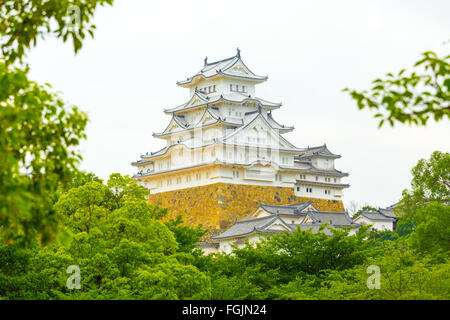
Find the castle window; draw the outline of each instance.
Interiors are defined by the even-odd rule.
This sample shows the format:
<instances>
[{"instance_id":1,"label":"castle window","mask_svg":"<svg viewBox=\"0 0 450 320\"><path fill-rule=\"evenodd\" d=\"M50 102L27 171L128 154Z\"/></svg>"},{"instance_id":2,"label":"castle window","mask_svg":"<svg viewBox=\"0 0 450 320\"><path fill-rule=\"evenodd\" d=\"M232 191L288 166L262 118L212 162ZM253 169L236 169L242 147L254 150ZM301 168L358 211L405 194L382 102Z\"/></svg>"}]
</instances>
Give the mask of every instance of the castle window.
<instances>
[{"instance_id":1,"label":"castle window","mask_svg":"<svg viewBox=\"0 0 450 320\"><path fill-rule=\"evenodd\" d=\"M337 181L337 179L335 177L334 180L335 184Z\"/></svg>"},{"instance_id":2,"label":"castle window","mask_svg":"<svg viewBox=\"0 0 450 320\"><path fill-rule=\"evenodd\" d=\"M234 85L230 84L230 91L233 91L233 86Z\"/></svg>"},{"instance_id":3,"label":"castle window","mask_svg":"<svg viewBox=\"0 0 450 320\"><path fill-rule=\"evenodd\" d=\"M318 181L318 176L316 176L316 181Z\"/></svg>"},{"instance_id":4,"label":"castle window","mask_svg":"<svg viewBox=\"0 0 450 320\"><path fill-rule=\"evenodd\" d=\"M236 91L239 91L239 85L236 85Z\"/></svg>"},{"instance_id":5,"label":"castle window","mask_svg":"<svg viewBox=\"0 0 450 320\"><path fill-rule=\"evenodd\" d=\"M216 85L213 85L213 92L216 92Z\"/></svg>"},{"instance_id":6,"label":"castle window","mask_svg":"<svg viewBox=\"0 0 450 320\"><path fill-rule=\"evenodd\" d=\"M242 86L242 91L245 92L246 92L246 86Z\"/></svg>"},{"instance_id":7,"label":"castle window","mask_svg":"<svg viewBox=\"0 0 450 320\"><path fill-rule=\"evenodd\" d=\"M297 187L297 191L300 191L300 187Z\"/></svg>"}]
</instances>

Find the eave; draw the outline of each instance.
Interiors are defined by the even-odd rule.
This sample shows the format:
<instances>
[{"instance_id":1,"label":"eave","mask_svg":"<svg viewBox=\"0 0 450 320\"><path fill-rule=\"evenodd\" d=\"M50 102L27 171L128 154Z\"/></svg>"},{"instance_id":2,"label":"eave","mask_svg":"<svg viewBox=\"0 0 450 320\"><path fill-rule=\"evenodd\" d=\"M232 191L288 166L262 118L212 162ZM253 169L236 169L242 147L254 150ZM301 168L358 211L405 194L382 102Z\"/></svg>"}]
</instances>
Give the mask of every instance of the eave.
<instances>
[{"instance_id":1,"label":"eave","mask_svg":"<svg viewBox=\"0 0 450 320\"><path fill-rule=\"evenodd\" d=\"M347 184L335 184L331 183L314 181L300 180L297 179L296 182L296 186L297 184L304 185L310 185L325 186L339 188L347 188L351 185Z\"/></svg>"}]
</instances>

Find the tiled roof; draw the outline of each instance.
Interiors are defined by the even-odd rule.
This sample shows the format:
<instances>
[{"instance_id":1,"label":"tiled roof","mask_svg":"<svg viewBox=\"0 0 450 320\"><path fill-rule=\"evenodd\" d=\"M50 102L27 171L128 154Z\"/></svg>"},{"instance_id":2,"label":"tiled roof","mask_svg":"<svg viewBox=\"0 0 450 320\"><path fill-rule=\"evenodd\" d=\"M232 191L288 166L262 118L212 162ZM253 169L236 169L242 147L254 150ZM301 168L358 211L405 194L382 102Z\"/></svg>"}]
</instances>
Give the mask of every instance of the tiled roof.
<instances>
[{"instance_id":1,"label":"tiled roof","mask_svg":"<svg viewBox=\"0 0 450 320\"><path fill-rule=\"evenodd\" d=\"M378 211L377 212L371 211L362 211L360 214L365 217L371 220L387 220L391 221L395 219L392 217L387 216L383 214Z\"/></svg>"},{"instance_id":2,"label":"tiled roof","mask_svg":"<svg viewBox=\"0 0 450 320\"><path fill-rule=\"evenodd\" d=\"M274 120L271 114L271 112L270 112L268 113L267 114L267 120L271 126L272 128L277 129L281 131L285 131L286 132L294 130L294 127L292 126L288 127L280 124Z\"/></svg>"},{"instance_id":3,"label":"tiled roof","mask_svg":"<svg viewBox=\"0 0 450 320\"><path fill-rule=\"evenodd\" d=\"M333 176L344 177L348 176L350 174L334 169L328 170L318 169L314 167L308 162L304 162L297 160L295 162L296 164L304 166L306 168L301 168L301 170L303 170L308 173L315 173L320 174Z\"/></svg>"},{"instance_id":4,"label":"tiled roof","mask_svg":"<svg viewBox=\"0 0 450 320\"><path fill-rule=\"evenodd\" d=\"M141 160L143 159L136 161L131 163L133 166L145 164L149 164L153 162L148 160Z\"/></svg>"},{"instance_id":5,"label":"tiled roof","mask_svg":"<svg viewBox=\"0 0 450 320\"><path fill-rule=\"evenodd\" d=\"M310 211L306 214L313 220L314 223L327 223L331 226L352 226L356 225L348 215L347 213L343 212L334 212L314 211Z\"/></svg>"},{"instance_id":6,"label":"tiled roof","mask_svg":"<svg viewBox=\"0 0 450 320\"><path fill-rule=\"evenodd\" d=\"M326 143L324 145L316 147L308 147L302 150L302 152L294 159L298 160L305 159L316 157L324 157L336 159L341 157L340 155L334 154L326 147Z\"/></svg>"},{"instance_id":7,"label":"tiled roof","mask_svg":"<svg viewBox=\"0 0 450 320\"><path fill-rule=\"evenodd\" d=\"M246 236L254 232L262 233L278 233L283 231L277 230L265 229L268 227L277 219L281 221L291 230L296 229L299 225L302 230L308 230L312 227L312 232L316 233L319 231L320 225L328 223L330 228L343 227L357 227L361 225L353 222L346 212L335 212L309 211L303 214L308 217L312 218L312 223L296 224L288 224L282 219L281 215L292 214L293 210L288 207L297 208L306 208L309 202L305 202L286 206L262 205L260 206L274 215L258 218L249 218L235 222L233 226L221 234L211 238L216 239L221 239ZM328 235L333 234L326 227L323 231ZM277 213L275 207L279 208Z\"/></svg>"},{"instance_id":8,"label":"tiled roof","mask_svg":"<svg viewBox=\"0 0 450 320\"><path fill-rule=\"evenodd\" d=\"M384 215L385 216L393 218L396 218L396 216L393 209L387 208L383 209L379 209L380 213Z\"/></svg>"},{"instance_id":9,"label":"tiled roof","mask_svg":"<svg viewBox=\"0 0 450 320\"><path fill-rule=\"evenodd\" d=\"M241 59L239 50L237 55L232 57L208 63L206 58L203 68L193 76L189 77L185 80L177 81L177 84L182 86L190 84L195 78L202 78L206 79L211 78L220 74L224 75L252 80L259 81L259 82L267 80L267 76L261 76L257 75L252 72L246 67L246 69L251 73L245 74L233 71L231 68L240 61L245 67L245 65Z\"/></svg>"},{"instance_id":10,"label":"tiled roof","mask_svg":"<svg viewBox=\"0 0 450 320\"><path fill-rule=\"evenodd\" d=\"M244 125L238 128L225 137L221 138L222 141L226 143L228 139L229 140L233 141L231 138L239 134L248 127L255 121L259 118L263 120L268 126L274 130L275 130L268 121L266 117L262 114L260 109L258 109L258 112L252 113L247 113L244 118ZM295 151L300 150L282 136L278 135L280 141L286 145L290 150ZM280 150L282 150L281 147ZM232 143L235 144L234 142Z\"/></svg>"},{"instance_id":11,"label":"tiled roof","mask_svg":"<svg viewBox=\"0 0 450 320\"><path fill-rule=\"evenodd\" d=\"M218 110L214 109L215 108L206 107L204 112L210 114L214 120L210 121L206 123L198 123L190 124L185 121L183 116L173 114L173 120L183 129L176 131L167 131L168 127L164 131L160 133L153 133L153 136L162 136L169 135L173 133L179 133L183 131L187 131L188 130L201 128L213 125L218 123L222 123L226 125L235 126L242 126L244 123L242 119L231 117L223 117Z\"/></svg>"},{"instance_id":12,"label":"tiled roof","mask_svg":"<svg viewBox=\"0 0 450 320\"><path fill-rule=\"evenodd\" d=\"M313 181L297 179L296 182L296 184L307 185L314 185L323 186L334 187L343 188L347 188L351 185L347 184L341 184L329 182L325 182Z\"/></svg>"},{"instance_id":13,"label":"tiled roof","mask_svg":"<svg viewBox=\"0 0 450 320\"><path fill-rule=\"evenodd\" d=\"M220 101L224 101L234 103L238 103L240 104L248 101L250 102L254 102L263 107L270 108L268 109L279 108L281 105L281 103L276 103L272 102L256 97L241 93L236 92L230 93L226 93L219 95L210 97L197 91L194 95L199 97L200 102L190 105L191 99L187 102L183 104L173 108L165 109L164 112L167 113L171 113L183 111L195 108L209 104L210 105L216 103Z\"/></svg>"},{"instance_id":14,"label":"tiled roof","mask_svg":"<svg viewBox=\"0 0 450 320\"><path fill-rule=\"evenodd\" d=\"M272 215L267 217L257 218L253 218L236 221L234 225L230 228L221 234L216 236L210 237L213 239L217 239L233 237L241 236L253 233L254 232L259 232L263 231L265 227L280 219L278 215Z\"/></svg>"},{"instance_id":15,"label":"tiled roof","mask_svg":"<svg viewBox=\"0 0 450 320\"><path fill-rule=\"evenodd\" d=\"M304 202L288 205L284 205L282 206L261 204L261 208L268 212L273 214L290 215L297 215L295 216L301 215L303 210L312 204L311 201L306 201L308 202Z\"/></svg>"}]
</instances>

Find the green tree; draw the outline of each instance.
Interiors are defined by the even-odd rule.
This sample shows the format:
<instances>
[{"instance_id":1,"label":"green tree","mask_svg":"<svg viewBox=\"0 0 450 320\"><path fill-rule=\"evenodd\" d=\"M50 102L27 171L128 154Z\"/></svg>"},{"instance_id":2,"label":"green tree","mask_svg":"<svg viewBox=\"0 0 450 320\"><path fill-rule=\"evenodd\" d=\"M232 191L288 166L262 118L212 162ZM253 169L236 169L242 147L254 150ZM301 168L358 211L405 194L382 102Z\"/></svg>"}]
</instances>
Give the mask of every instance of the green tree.
<instances>
[{"instance_id":1,"label":"green tree","mask_svg":"<svg viewBox=\"0 0 450 320\"><path fill-rule=\"evenodd\" d=\"M304 273L317 275L324 270L328 269L339 270L351 268L355 265L360 264L366 259L367 249L371 244L367 239L366 227L363 226L359 232L355 235L349 236L349 230L343 229L330 229L331 237L324 232L327 227L324 223L317 234L299 228L291 234L285 233L278 235L274 235L269 242L273 252L281 259L280 268L294 277L300 273Z\"/></svg>"},{"instance_id":2,"label":"green tree","mask_svg":"<svg viewBox=\"0 0 450 320\"><path fill-rule=\"evenodd\" d=\"M434 151L428 160L423 159L419 160L416 166L411 170L413 177L411 184L414 198L431 201L438 201L444 203L450 201L450 154L447 152Z\"/></svg>"},{"instance_id":3,"label":"green tree","mask_svg":"<svg viewBox=\"0 0 450 320\"><path fill-rule=\"evenodd\" d=\"M197 248L197 244L200 240L207 232L207 230L202 228L201 224L194 227L184 224L182 215L178 215L178 216L174 218L167 221L166 225L174 234L179 247L178 251L183 252L191 253ZM201 252L197 252L196 255L201 254Z\"/></svg>"},{"instance_id":4,"label":"green tree","mask_svg":"<svg viewBox=\"0 0 450 320\"><path fill-rule=\"evenodd\" d=\"M106 184L90 181L63 194L55 205L56 212L61 216L60 235L46 247L21 248L15 244L3 244L0 248L0 296L12 299L193 299L208 298L211 294L210 278L189 262L195 258L186 252L179 253L175 235L164 222L154 218L160 216L155 210L162 210L147 204L147 191L130 177L112 174ZM69 290L66 286L67 275L66 270L69 265L78 265L81 272L81 290Z\"/></svg>"},{"instance_id":5,"label":"green tree","mask_svg":"<svg viewBox=\"0 0 450 320\"><path fill-rule=\"evenodd\" d=\"M79 144L80 139L85 138L84 131L88 118L74 106L70 109L64 107L64 102L57 95L50 93L43 87L27 79L27 72L16 68L8 68L0 62L0 226L0 233L5 241L20 241L28 244L38 233L43 244L49 241L54 235L57 218L51 206L51 197L59 185L69 182L80 156L73 148Z\"/></svg>"},{"instance_id":6,"label":"green tree","mask_svg":"<svg viewBox=\"0 0 450 320\"><path fill-rule=\"evenodd\" d=\"M85 136L84 131L88 118L75 107L70 107L56 94L50 91L50 85L42 86L28 79L28 66L23 62L28 49L37 44L38 39L51 35L63 40L72 39L75 53L80 49L86 33L93 35L94 26L91 21L95 10L99 5L112 4L112 0L53 0L43 1L21 0L0 0L0 45L2 53L0 61L0 235L3 241L30 245L37 236L42 244L54 238L58 220L51 206L52 195L60 185L68 182L80 157L74 149Z\"/></svg>"},{"instance_id":7,"label":"green tree","mask_svg":"<svg viewBox=\"0 0 450 320\"><path fill-rule=\"evenodd\" d=\"M411 190L404 190L402 199L395 211L397 215L401 217L398 223L399 232L406 234L410 234L417 224L416 217L421 215L420 211L430 203L437 202L447 206L450 200L450 154L447 152L434 151L429 159L420 159L417 164L411 170L413 177L411 184Z\"/></svg>"},{"instance_id":8,"label":"green tree","mask_svg":"<svg viewBox=\"0 0 450 320\"><path fill-rule=\"evenodd\" d=\"M443 260L448 259L450 252L450 207L437 202L433 202L418 210L414 217L417 224L414 231L411 235L411 241L412 247L418 250L422 254L430 254Z\"/></svg>"},{"instance_id":9,"label":"green tree","mask_svg":"<svg viewBox=\"0 0 450 320\"><path fill-rule=\"evenodd\" d=\"M392 127L396 123L406 123L421 126L425 126L431 117L436 121L450 118L450 55L440 58L434 52L424 52L422 59L415 64L415 70L408 75L405 74L405 69L403 69L396 75L388 73L385 79L377 79L373 81L374 86L370 90L358 91L345 88L344 91L349 92L350 96L355 100L359 109L363 109L368 108L376 111L375 117L380 118L379 127L388 122Z\"/></svg>"},{"instance_id":10,"label":"green tree","mask_svg":"<svg viewBox=\"0 0 450 320\"><path fill-rule=\"evenodd\" d=\"M379 300L430 299L448 299L450 295L450 280L446 274L450 269L450 264L446 263L440 264L432 263L428 257L422 257L408 247L407 243L402 241L385 242L379 254L368 259L366 263L354 267L343 272L330 271L321 283L320 287L314 294L314 298L331 299L364 299ZM368 289L367 284L368 277L372 274L367 272L369 266L378 266L380 273L380 289Z\"/></svg>"}]
</instances>

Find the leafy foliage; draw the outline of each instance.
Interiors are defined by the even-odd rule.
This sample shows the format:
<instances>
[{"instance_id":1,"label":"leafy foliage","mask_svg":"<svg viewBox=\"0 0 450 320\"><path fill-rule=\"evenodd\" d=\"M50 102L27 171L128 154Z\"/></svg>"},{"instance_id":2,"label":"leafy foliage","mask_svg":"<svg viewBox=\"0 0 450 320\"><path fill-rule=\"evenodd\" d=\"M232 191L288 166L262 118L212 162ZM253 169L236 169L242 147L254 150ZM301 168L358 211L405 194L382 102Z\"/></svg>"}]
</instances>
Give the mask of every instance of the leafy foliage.
<instances>
[{"instance_id":1,"label":"leafy foliage","mask_svg":"<svg viewBox=\"0 0 450 320\"><path fill-rule=\"evenodd\" d=\"M210 279L191 264L182 263L177 255L179 247L174 234L164 222L156 219L159 208L148 205L146 197L147 191L128 177L112 174L106 184L90 181L71 189L60 197L54 207L57 214L61 216L61 235L47 247L35 246L29 249L24 249L12 244L4 244L0 249L1 272L0 283L0 295L13 299L30 299L34 298L51 299L172 299L205 298L210 296ZM191 262L194 258L187 249L196 245L188 240L199 241L194 235L198 229L186 226L177 229L179 237L183 240L185 260ZM81 271L82 286L80 290L71 291L66 286L67 275L66 268L71 265L78 265Z\"/></svg>"},{"instance_id":2,"label":"leafy foliage","mask_svg":"<svg viewBox=\"0 0 450 320\"><path fill-rule=\"evenodd\" d=\"M73 147L77 146L81 139L85 138L84 131L87 121L87 116L75 107L69 108L64 107L64 102L55 94L48 92L47 89L27 79L27 72L16 68L10 69L0 62L0 220L0 233L6 241L20 241L28 244L38 233L43 244L47 242L53 237L57 220L54 212L51 207L50 198L60 184L68 183L80 157Z\"/></svg>"},{"instance_id":3,"label":"leafy foliage","mask_svg":"<svg viewBox=\"0 0 450 320\"><path fill-rule=\"evenodd\" d=\"M374 86L370 90L358 91L345 88L344 91L349 92L350 96L356 101L357 105L360 110L366 108L376 110L375 118L380 118L379 128L387 121L392 126L397 122L425 126L427 122L431 117L436 121L444 119L450 119L450 55L440 59L434 52L424 52L422 59L415 64L416 71L406 75L404 68L396 75L388 73L385 79L377 79L373 81Z\"/></svg>"},{"instance_id":4,"label":"leafy foliage","mask_svg":"<svg viewBox=\"0 0 450 320\"><path fill-rule=\"evenodd\" d=\"M75 53L81 49L83 40L87 32L92 37L96 26L91 22L95 9L100 5L111 5L114 0L50 0L44 1L22 0L0 0L0 36L2 40L1 47L3 56L8 64L12 64L17 60L21 61L27 50L36 45L39 38L44 38L49 35L54 36L65 41L71 38Z\"/></svg>"},{"instance_id":5,"label":"leafy foliage","mask_svg":"<svg viewBox=\"0 0 450 320\"><path fill-rule=\"evenodd\" d=\"M426 199L430 201L437 201L446 202L450 201L450 155L448 152L442 153L444 152L434 151L429 160L421 159L412 170L413 178L411 184L414 196L417 199Z\"/></svg>"},{"instance_id":6,"label":"leafy foliage","mask_svg":"<svg viewBox=\"0 0 450 320\"><path fill-rule=\"evenodd\" d=\"M58 220L50 203L58 198L55 191L69 181L76 170L76 164L81 158L74 148L79 145L80 140L85 138L84 130L87 122L87 116L75 107L69 106L56 94L50 91L50 85L42 86L28 79L28 67L23 60L27 50L36 45L38 39L50 35L63 40L72 39L75 53L80 49L86 32L93 36L94 26L91 21L95 9L100 5L112 4L113 0L50 0L46 1L14 0L0 0L0 45L2 53L0 60L0 224L0 235L5 241L29 245L38 237L41 243L46 244L54 237Z\"/></svg>"}]
</instances>

